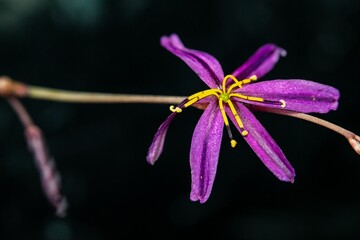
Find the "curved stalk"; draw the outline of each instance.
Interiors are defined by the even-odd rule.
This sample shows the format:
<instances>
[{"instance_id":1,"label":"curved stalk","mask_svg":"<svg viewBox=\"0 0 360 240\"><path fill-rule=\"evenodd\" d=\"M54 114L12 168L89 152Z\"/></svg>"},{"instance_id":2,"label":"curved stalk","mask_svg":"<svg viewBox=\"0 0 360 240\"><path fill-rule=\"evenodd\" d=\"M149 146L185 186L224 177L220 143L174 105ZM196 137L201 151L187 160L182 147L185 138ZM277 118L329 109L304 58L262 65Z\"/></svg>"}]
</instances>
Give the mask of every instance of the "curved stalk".
<instances>
[{"instance_id":1,"label":"curved stalk","mask_svg":"<svg viewBox=\"0 0 360 240\"><path fill-rule=\"evenodd\" d=\"M297 118L311 122L329 129L345 137L349 142L352 147L355 151L357 153L360 155L360 137L352 132L346 129L335 124L319 118L314 116L303 113L300 113L286 110L278 109L262 108L258 110L260 110L266 112L274 113L276 114L289 116Z\"/></svg>"}]
</instances>

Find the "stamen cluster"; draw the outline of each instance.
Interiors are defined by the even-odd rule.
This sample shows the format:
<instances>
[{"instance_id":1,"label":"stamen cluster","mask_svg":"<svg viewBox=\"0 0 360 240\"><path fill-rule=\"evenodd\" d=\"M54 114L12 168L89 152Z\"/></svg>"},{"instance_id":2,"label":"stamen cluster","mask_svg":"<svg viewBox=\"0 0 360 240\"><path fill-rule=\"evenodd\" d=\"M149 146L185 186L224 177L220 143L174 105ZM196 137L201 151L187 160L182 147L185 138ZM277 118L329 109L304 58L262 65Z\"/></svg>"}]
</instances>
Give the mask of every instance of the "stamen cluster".
<instances>
[{"instance_id":1,"label":"stamen cluster","mask_svg":"<svg viewBox=\"0 0 360 240\"><path fill-rule=\"evenodd\" d=\"M235 92L235 90L240 89L245 85L257 80L257 76L255 75L240 81L233 75L228 75L224 77L222 82L222 86L218 88L212 88L196 93L192 95L187 98L188 101L183 105L183 108L186 108L194 104L200 100L210 96L217 96L218 100L219 107L230 139L231 146L234 147L236 146L237 142L233 139L227 115L224 104L228 106L232 115L235 119L237 124L241 131L242 136L247 136L249 132L245 130L243 123L240 118L236 108L234 105L233 101L238 101L245 100L259 102L271 102L280 106L285 109L286 104L284 100L274 101L264 100L263 98L251 96L248 96ZM179 107L174 107L173 105L169 107L171 111L179 113L183 110ZM235 82L227 88L227 84L228 80Z\"/></svg>"}]
</instances>

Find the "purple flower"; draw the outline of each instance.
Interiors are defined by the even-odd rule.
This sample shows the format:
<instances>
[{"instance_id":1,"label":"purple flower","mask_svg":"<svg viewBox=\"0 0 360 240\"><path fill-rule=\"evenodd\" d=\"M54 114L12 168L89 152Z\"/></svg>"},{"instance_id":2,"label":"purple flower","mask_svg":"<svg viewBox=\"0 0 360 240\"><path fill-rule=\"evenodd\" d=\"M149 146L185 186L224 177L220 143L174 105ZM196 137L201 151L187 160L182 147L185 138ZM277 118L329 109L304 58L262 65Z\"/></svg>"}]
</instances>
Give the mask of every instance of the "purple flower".
<instances>
[{"instance_id":1,"label":"purple flower","mask_svg":"<svg viewBox=\"0 0 360 240\"><path fill-rule=\"evenodd\" d=\"M215 177L223 132L223 126L225 125L230 141L231 146L235 147L236 143L231 132L229 118L250 146L269 170L281 181L294 182L295 171L277 144L265 129L250 111L251 107L256 107L256 110L276 109L286 111L293 111L305 113L325 113L331 110L336 110L338 105L339 91L332 87L310 81L297 79L277 80L259 82L253 83L272 69L280 57L287 55L284 50L273 44L267 44L258 49L247 61L230 75L224 76L222 68L218 61L212 56L203 52L186 48L175 33L161 38L161 45L181 59L208 85L209 89L191 95L178 105L169 107L172 113L161 125L155 135L147 156L147 161L152 165L158 159L162 151L167 130L174 117L184 109L192 105L206 105L205 109L195 128L192 139L190 154L190 160L192 183L190 198L193 202L199 200L202 204L209 198Z\"/></svg>"}]
</instances>

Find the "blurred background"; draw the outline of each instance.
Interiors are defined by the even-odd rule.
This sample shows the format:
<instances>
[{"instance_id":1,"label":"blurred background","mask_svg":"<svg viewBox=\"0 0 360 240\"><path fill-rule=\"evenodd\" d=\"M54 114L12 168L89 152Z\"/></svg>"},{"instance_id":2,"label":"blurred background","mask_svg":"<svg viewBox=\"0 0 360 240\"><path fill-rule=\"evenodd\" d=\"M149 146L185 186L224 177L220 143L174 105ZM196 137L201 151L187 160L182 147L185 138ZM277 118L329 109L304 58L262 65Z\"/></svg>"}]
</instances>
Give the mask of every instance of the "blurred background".
<instances>
[{"instance_id":1,"label":"blurred background","mask_svg":"<svg viewBox=\"0 0 360 240\"><path fill-rule=\"evenodd\" d=\"M93 240L131 238L159 238L184 239L188 238L229 239L360 239L360 158L342 137L322 127L297 119L265 113L255 113L258 118L277 142L297 171L295 184L280 182L264 166L247 144L237 134L238 146L233 150L225 139L221 151L217 175L211 197L205 204L190 201L190 171L188 159L192 132L201 114L198 109L188 109L176 118L169 130L163 154L154 167L147 164L145 157L154 134L161 123L169 114L168 105L124 104L74 104L26 99L22 100L34 120L43 130L62 177L63 189L69 201L68 215L64 218L57 218L42 191L38 172L24 140L22 126L7 102L2 99L0 105L0 239ZM221 62L225 73L230 73L247 59L262 44L272 42L286 49L288 54L265 79L292 78L308 79L337 87L341 93L339 109L322 117L360 134L360 115L358 109L360 101L359 66L359 0L306 0L302 1L264 0L241 1L235 0L183 1L147 0L0 0L0 75L6 75L29 84L70 90L144 94L187 95L202 90L205 86L187 66L160 46L159 40L162 35L178 33L187 47L208 52Z\"/></svg>"}]
</instances>

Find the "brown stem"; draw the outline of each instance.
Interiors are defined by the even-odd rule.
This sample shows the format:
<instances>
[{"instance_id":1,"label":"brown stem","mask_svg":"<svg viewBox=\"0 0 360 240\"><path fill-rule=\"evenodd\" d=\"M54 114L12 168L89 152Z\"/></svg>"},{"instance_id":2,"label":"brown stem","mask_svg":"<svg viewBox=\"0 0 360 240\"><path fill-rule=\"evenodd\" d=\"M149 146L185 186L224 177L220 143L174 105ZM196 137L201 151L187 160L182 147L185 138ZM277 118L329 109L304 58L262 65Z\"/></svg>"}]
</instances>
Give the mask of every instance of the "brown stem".
<instances>
[{"instance_id":1,"label":"brown stem","mask_svg":"<svg viewBox=\"0 0 360 240\"><path fill-rule=\"evenodd\" d=\"M297 118L308 121L327 128L340 134L346 138L349 142L353 149L360 155L360 137L352 132L348 130L337 125L327 121L314 116L303 113L300 113L286 110L265 108L258 109L254 108L257 110L260 110L265 112L269 112L277 114L289 116Z\"/></svg>"}]
</instances>

